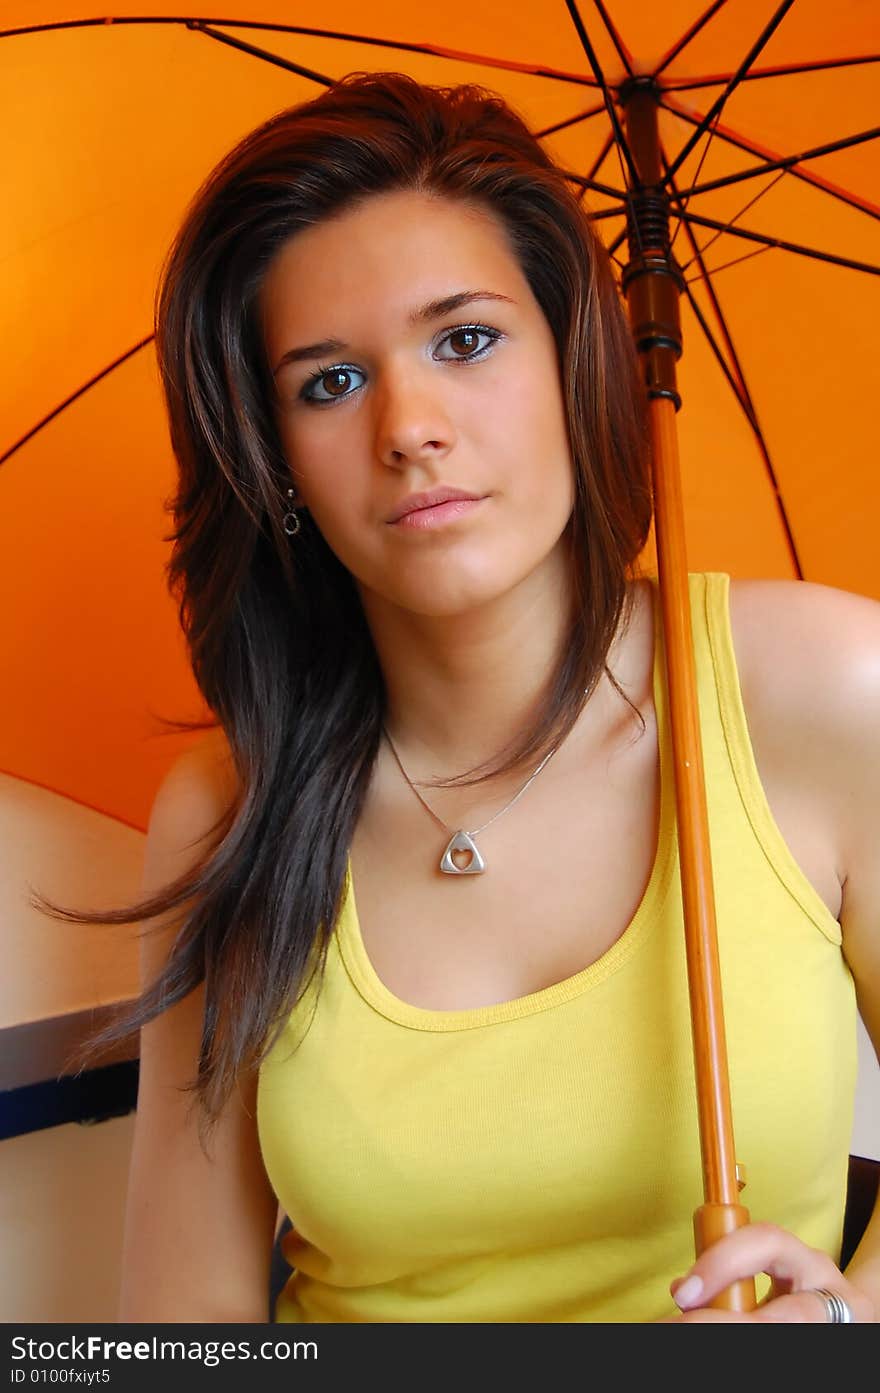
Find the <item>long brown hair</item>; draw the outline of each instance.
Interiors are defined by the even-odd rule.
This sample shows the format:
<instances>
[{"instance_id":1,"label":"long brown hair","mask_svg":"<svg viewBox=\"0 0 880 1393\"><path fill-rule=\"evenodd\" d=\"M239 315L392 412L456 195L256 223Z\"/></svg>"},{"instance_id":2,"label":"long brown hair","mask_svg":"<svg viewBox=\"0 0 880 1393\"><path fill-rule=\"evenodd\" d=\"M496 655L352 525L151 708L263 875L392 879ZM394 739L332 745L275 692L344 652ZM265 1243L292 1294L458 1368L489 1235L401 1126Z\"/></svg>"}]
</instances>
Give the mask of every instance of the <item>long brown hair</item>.
<instances>
[{"instance_id":1,"label":"long brown hair","mask_svg":"<svg viewBox=\"0 0 880 1393\"><path fill-rule=\"evenodd\" d=\"M208 176L189 206L163 266L156 301L156 346L178 475L177 493L165 504L174 519L168 575L198 687L229 740L239 791L207 842L199 865L152 897L110 912L63 909L38 896L35 907L72 922L130 925L184 906L173 952L157 980L108 1028L93 1037L84 1060L130 1034L205 982L206 1004L196 1092L203 1126L213 1126L240 1070L258 1066L324 954L341 906L348 852L379 747L385 707L384 680L353 580L305 513L293 543L282 527L290 475L274 423L271 376L259 323L258 292L275 253L296 233L380 191L423 190L484 208L499 220L553 333L560 361L575 483L575 505L570 525L571 618L539 720L493 761L434 786L466 786L537 760L569 732L604 671L627 702L605 661L616 632L630 621L634 567L648 539L652 515L644 387L607 255L566 179L519 116L496 94L478 86L430 87L399 73L352 73L312 101L281 111L245 137Z\"/></svg>"}]
</instances>

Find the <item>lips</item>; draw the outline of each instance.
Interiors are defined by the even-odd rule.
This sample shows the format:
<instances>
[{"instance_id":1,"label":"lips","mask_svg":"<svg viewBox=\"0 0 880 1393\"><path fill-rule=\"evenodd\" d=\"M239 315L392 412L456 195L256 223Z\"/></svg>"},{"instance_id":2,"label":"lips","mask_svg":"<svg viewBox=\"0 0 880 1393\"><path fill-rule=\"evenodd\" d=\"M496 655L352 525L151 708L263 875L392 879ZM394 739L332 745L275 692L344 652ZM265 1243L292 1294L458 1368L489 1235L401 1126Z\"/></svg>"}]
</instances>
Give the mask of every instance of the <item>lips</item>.
<instances>
[{"instance_id":1,"label":"lips","mask_svg":"<svg viewBox=\"0 0 880 1393\"><path fill-rule=\"evenodd\" d=\"M441 486L428 492L412 494L398 504L385 521L393 523L412 512L430 508L448 502L458 500L479 500L484 496L463 490L446 486Z\"/></svg>"}]
</instances>

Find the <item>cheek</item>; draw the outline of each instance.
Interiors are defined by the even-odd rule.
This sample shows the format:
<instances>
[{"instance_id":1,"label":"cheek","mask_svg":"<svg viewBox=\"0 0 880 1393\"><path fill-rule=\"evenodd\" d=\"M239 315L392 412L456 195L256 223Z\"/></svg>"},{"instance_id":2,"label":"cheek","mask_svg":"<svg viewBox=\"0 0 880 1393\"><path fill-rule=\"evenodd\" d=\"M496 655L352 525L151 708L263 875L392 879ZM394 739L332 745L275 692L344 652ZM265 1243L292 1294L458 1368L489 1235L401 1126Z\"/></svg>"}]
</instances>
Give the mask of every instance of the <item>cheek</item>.
<instances>
[{"instance_id":1,"label":"cheek","mask_svg":"<svg viewBox=\"0 0 880 1393\"><path fill-rule=\"evenodd\" d=\"M555 359L536 363L533 357L519 359L514 370L506 373L495 402L496 410L503 415L512 430L525 433L531 440L547 438L555 444L559 438L567 439L564 403Z\"/></svg>"},{"instance_id":2,"label":"cheek","mask_svg":"<svg viewBox=\"0 0 880 1393\"><path fill-rule=\"evenodd\" d=\"M544 511L548 505L570 509L574 503L574 474L566 415L558 378L548 373L542 380L522 384L518 393L511 399L508 425L512 432L522 481L526 484L526 491Z\"/></svg>"},{"instance_id":3,"label":"cheek","mask_svg":"<svg viewBox=\"0 0 880 1393\"><path fill-rule=\"evenodd\" d=\"M338 559L350 570L357 572L369 532L369 499L365 491L363 475L351 465L350 452L338 449L326 453L286 450L301 503L308 511L314 524Z\"/></svg>"},{"instance_id":4,"label":"cheek","mask_svg":"<svg viewBox=\"0 0 880 1393\"><path fill-rule=\"evenodd\" d=\"M282 448L290 469L293 481L305 504L317 519L333 508L334 501L345 497L346 472L340 463L345 460L345 451L332 443L329 432L309 429L308 421L301 422L301 418L294 422L290 421L282 422L279 431Z\"/></svg>"}]
</instances>

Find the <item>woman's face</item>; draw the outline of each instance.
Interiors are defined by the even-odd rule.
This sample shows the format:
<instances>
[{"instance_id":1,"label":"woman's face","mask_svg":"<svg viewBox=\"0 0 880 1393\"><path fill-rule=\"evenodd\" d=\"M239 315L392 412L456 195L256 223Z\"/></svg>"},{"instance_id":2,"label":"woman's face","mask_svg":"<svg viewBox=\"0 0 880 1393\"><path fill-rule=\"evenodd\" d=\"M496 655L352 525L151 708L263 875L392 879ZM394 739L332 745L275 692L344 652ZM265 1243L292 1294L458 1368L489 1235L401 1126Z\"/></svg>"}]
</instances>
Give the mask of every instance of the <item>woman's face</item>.
<instances>
[{"instance_id":1,"label":"woman's face","mask_svg":"<svg viewBox=\"0 0 880 1393\"><path fill-rule=\"evenodd\" d=\"M503 595L541 569L561 575L563 536L574 502L573 473L554 337L497 220L486 212L446 199L404 190L371 196L363 205L297 234L276 254L259 296L264 336L277 391L276 418L298 496L334 553L351 573L365 599L425 615L458 615ZM431 513L410 513L410 523L390 520L410 496L444 486L475 495L480 501ZM475 297L452 307L435 303L466 295Z\"/></svg>"}]
</instances>

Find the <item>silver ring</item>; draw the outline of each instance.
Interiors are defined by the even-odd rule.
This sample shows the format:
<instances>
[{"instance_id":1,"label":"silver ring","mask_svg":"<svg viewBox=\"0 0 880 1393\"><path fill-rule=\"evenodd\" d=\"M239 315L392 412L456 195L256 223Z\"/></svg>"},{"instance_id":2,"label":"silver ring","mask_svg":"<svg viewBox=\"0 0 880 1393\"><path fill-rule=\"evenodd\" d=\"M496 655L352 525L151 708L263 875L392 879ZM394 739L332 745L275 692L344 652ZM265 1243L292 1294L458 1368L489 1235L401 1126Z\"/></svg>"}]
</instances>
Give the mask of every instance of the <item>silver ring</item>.
<instances>
[{"instance_id":1,"label":"silver ring","mask_svg":"<svg viewBox=\"0 0 880 1393\"><path fill-rule=\"evenodd\" d=\"M827 1289L809 1289L816 1295L821 1298L825 1307L827 1323L854 1323L854 1316L850 1307L844 1299L837 1293Z\"/></svg>"}]
</instances>

